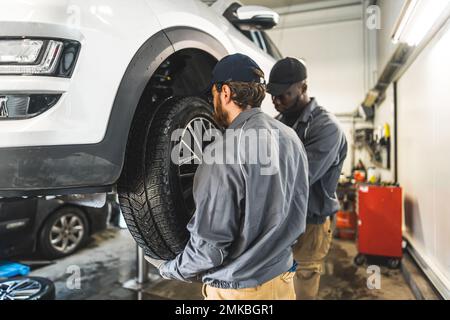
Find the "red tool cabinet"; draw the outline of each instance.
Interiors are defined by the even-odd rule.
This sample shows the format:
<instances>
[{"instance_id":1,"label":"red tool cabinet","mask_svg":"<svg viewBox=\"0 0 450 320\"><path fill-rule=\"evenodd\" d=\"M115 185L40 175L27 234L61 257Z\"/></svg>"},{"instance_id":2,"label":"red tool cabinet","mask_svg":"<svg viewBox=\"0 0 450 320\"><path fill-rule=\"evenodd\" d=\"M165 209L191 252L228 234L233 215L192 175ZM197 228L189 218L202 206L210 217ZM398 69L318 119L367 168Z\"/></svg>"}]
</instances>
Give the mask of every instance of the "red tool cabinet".
<instances>
[{"instance_id":1,"label":"red tool cabinet","mask_svg":"<svg viewBox=\"0 0 450 320\"><path fill-rule=\"evenodd\" d=\"M387 257L389 266L393 268L398 266L402 256L402 190L400 187L390 186L387 187L383 186L361 185L358 187L357 206L358 224L357 241L358 255L355 259L356 264L364 264L366 255Z\"/></svg>"}]
</instances>

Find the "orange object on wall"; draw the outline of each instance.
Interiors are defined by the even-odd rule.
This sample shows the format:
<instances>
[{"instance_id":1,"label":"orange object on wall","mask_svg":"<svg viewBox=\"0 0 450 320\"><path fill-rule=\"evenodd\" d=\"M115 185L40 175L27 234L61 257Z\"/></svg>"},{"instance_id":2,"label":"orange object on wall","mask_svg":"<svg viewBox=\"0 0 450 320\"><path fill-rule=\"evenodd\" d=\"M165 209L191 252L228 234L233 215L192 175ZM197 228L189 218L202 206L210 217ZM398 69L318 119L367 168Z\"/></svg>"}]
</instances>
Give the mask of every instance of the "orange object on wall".
<instances>
[{"instance_id":1,"label":"orange object on wall","mask_svg":"<svg viewBox=\"0 0 450 320\"><path fill-rule=\"evenodd\" d=\"M365 172L357 170L354 173L354 178L356 182L365 182L366 180L366 176Z\"/></svg>"}]
</instances>

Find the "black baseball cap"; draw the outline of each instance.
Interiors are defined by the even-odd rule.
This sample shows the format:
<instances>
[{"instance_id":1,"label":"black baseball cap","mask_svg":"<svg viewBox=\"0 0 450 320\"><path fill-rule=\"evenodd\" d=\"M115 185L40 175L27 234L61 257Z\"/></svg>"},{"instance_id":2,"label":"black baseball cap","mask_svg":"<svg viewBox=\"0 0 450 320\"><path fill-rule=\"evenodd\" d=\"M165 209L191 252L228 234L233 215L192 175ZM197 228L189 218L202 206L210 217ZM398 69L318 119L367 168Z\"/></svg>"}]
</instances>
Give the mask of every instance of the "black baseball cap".
<instances>
[{"instance_id":1,"label":"black baseball cap","mask_svg":"<svg viewBox=\"0 0 450 320\"><path fill-rule=\"evenodd\" d=\"M307 72L306 67L299 59L288 57L278 61L273 67L270 73L269 80L267 87L267 92L274 96L278 96L284 93L292 84L305 80L307 77Z\"/></svg>"},{"instance_id":2,"label":"black baseball cap","mask_svg":"<svg viewBox=\"0 0 450 320\"><path fill-rule=\"evenodd\" d=\"M213 85L217 83L232 82L252 82L261 84L265 83L264 77L260 77L255 73L255 69L261 70L257 63L249 57L242 54L237 53L235 54L229 55L220 60L213 69L211 82L208 89L210 91Z\"/></svg>"}]
</instances>

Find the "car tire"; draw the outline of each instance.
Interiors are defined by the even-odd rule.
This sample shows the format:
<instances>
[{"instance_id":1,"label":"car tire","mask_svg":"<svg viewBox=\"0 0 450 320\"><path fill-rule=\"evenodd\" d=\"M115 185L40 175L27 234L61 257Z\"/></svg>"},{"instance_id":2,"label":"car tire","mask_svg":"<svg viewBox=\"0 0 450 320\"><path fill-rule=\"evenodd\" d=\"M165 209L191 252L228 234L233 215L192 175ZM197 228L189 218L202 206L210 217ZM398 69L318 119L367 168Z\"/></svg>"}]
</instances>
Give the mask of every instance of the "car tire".
<instances>
[{"instance_id":1,"label":"car tire","mask_svg":"<svg viewBox=\"0 0 450 320\"><path fill-rule=\"evenodd\" d=\"M198 164L187 164L183 167L171 161L172 150L177 142L171 141L172 133L179 128L188 133L187 127L201 121L208 129L217 127L213 119L211 106L202 99L195 97L173 98L162 103L154 116L148 113L137 116L131 130L127 147L127 153L121 177L118 184L119 201L124 218L130 232L139 246L143 248L146 255L160 259L171 259L184 249L189 236L186 226L195 211L195 207L192 195L192 186L194 173Z\"/></svg>"},{"instance_id":2,"label":"car tire","mask_svg":"<svg viewBox=\"0 0 450 320\"><path fill-rule=\"evenodd\" d=\"M89 237L89 222L84 212L79 208L71 206L66 206L57 210L45 220L39 236L39 249L41 254L48 259L55 259L64 257L72 254L83 246ZM63 246L66 242L66 247ZM64 229L60 231L57 229ZM58 239L58 242L54 242Z\"/></svg>"},{"instance_id":3,"label":"car tire","mask_svg":"<svg viewBox=\"0 0 450 320\"><path fill-rule=\"evenodd\" d=\"M55 300L55 287L52 281L45 278L37 277L18 277L0 281L0 300Z\"/></svg>"}]
</instances>

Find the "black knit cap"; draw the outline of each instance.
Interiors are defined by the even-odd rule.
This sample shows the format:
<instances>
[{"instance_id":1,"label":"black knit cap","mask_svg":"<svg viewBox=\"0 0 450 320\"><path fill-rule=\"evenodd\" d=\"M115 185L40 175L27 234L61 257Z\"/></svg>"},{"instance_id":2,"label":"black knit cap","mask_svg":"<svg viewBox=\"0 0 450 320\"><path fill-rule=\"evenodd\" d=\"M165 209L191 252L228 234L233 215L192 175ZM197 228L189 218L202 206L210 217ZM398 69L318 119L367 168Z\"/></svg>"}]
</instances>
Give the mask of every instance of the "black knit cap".
<instances>
[{"instance_id":1,"label":"black knit cap","mask_svg":"<svg viewBox=\"0 0 450 320\"><path fill-rule=\"evenodd\" d=\"M288 57L278 61L271 70L269 78L269 82L267 86L267 90L271 95L276 96L282 95L292 84L302 81L307 79L307 72L306 67L299 59Z\"/></svg>"}]
</instances>

